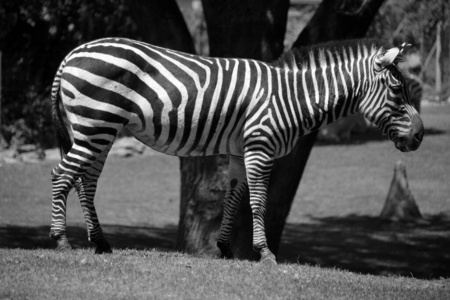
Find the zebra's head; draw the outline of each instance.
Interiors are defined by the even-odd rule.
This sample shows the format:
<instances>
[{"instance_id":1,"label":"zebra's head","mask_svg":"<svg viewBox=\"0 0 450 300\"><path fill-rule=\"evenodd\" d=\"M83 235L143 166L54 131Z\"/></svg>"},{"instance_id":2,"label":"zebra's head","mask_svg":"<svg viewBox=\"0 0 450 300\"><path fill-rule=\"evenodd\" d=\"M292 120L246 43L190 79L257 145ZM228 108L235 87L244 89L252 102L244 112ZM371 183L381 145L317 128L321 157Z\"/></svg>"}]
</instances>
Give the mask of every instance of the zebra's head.
<instances>
[{"instance_id":1,"label":"zebra's head","mask_svg":"<svg viewBox=\"0 0 450 300\"><path fill-rule=\"evenodd\" d=\"M394 143L396 148L403 152L414 151L419 147L422 141L424 133L423 123L418 113L412 104L408 88L405 79L395 64L400 61L403 48L395 47L387 50L381 49L374 56L372 67L374 80L370 83L366 83L367 90L365 100L371 99L368 101L361 100L360 110L367 118L378 126Z\"/></svg>"}]
</instances>

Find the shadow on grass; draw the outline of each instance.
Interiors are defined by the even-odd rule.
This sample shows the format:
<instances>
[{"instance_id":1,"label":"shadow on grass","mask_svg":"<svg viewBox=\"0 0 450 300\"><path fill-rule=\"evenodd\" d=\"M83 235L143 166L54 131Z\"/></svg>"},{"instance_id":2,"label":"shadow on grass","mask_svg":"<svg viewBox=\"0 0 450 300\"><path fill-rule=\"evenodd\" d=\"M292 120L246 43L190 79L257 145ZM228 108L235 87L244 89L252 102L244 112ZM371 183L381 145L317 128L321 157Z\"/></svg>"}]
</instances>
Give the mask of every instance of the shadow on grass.
<instances>
[{"instance_id":1,"label":"shadow on grass","mask_svg":"<svg viewBox=\"0 0 450 300\"><path fill-rule=\"evenodd\" d=\"M356 145L363 144L376 141L385 141L389 140L387 136L382 134L380 130L376 128L369 128L366 132L362 133L353 133L350 139L345 140L345 139L338 141L330 140L325 138L317 139L315 145L319 146L338 145ZM424 136L438 135L442 135L446 133L446 131L441 129L433 128L425 128Z\"/></svg>"},{"instance_id":2,"label":"shadow on grass","mask_svg":"<svg viewBox=\"0 0 450 300\"><path fill-rule=\"evenodd\" d=\"M423 134L428 135L441 135L446 133L447 131L435 128L425 128L425 133Z\"/></svg>"},{"instance_id":3,"label":"shadow on grass","mask_svg":"<svg viewBox=\"0 0 450 300\"><path fill-rule=\"evenodd\" d=\"M107 239L111 245L113 249L136 249L140 250L157 248L163 251L170 251L174 249L177 230L177 226L173 225L164 227L140 227L116 225L102 225L103 230ZM57 246L49 236L50 226L39 226L35 227L11 225L4 225L0 227L0 248L13 248L34 249L38 248L53 249ZM67 226L67 232L69 241L74 248L87 248L92 246L87 239L87 232L85 226Z\"/></svg>"},{"instance_id":4,"label":"shadow on grass","mask_svg":"<svg viewBox=\"0 0 450 300\"><path fill-rule=\"evenodd\" d=\"M444 277L450 279L450 216L441 215L428 217L420 223L401 223L385 221L375 217L349 215L344 217L309 218L309 222L286 225L278 257L279 262L307 264L348 270L354 272L378 275L400 275L428 279ZM151 249L156 248L163 251L173 251L178 230L176 225L164 227L142 227L111 225L103 225L104 233L114 249ZM49 226L34 227L1 225L0 230L0 248L23 248L28 249L43 248L52 249L56 246L48 236ZM73 247L91 247L87 241L85 227L81 226L68 226L69 239Z\"/></svg>"},{"instance_id":5,"label":"shadow on grass","mask_svg":"<svg viewBox=\"0 0 450 300\"><path fill-rule=\"evenodd\" d=\"M303 264L318 265L325 267L333 267L366 274L383 275L401 275L427 279L444 277L449 279L450 275L450 216L441 215L429 217L425 220L417 223L402 223L385 221L377 217L351 216L341 217L311 218L311 222L298 224L287 224L284 233L278 257L280 261Z\"/></svg>"}]
</instances>

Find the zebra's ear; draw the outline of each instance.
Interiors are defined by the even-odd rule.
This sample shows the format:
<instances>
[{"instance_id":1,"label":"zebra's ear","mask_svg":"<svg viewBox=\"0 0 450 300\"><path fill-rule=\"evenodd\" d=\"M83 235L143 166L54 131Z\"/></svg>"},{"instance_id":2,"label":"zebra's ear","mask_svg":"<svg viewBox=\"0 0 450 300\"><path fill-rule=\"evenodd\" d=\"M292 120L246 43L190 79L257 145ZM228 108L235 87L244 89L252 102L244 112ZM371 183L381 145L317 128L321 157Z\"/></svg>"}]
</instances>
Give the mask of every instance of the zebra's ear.
<instances>
[{"instance_id":1,"label":"zebra's ear","mask_svg":"<svg viewBox=\"0 0 450 300\"><path fill-rule=\"evenodd\" d=\"M390 65L395 62L396 59L400 52L400 49L396 47L389 49L385 52L378 55L375 59L376 67L379 67L379 69L382 69Z\"/></svg>"},{"instance_id":2,"label":"zebra's ear","mask_svg":"<svg viewBox=\"0 0 450 300\"><path fill-rule=\"evenodd\" d=\"M407 43L403 43L399 48L400 52L400 55L404 55L405 54L409 51L410 48L411 50L412 45Z\"/></svg>"}]
</instances>

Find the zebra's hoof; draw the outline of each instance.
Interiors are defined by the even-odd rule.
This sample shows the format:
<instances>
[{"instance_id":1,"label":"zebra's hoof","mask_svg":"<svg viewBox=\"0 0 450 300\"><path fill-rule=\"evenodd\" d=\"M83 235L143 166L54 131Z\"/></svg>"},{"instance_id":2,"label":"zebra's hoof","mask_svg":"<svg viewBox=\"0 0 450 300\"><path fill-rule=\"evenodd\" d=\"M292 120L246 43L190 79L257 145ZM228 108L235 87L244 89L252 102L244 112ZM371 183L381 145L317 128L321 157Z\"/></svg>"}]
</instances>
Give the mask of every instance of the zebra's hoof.
<instances>
[{"instance_id":1,"label":"zebra's hoof","mask_svg":"<svg viewBox=\"0 0 450 300\"><path fill-rule=\"evenodd\" d=\"M264 265L265 266L272 267L277 266L277 262L276 262L275 258L271 258L265 257L267 258L262 258L260 259L260 263Z\"/></svg>"},{"instance_id":2,"label":"zebra's hoof","mask_svg":"<svg viewBox=\"0 0 450 300\"><path fill-rule=\"evenodd\" d=\"M233 259L234 257L231 249L231 245L226 243L217 242L217 245L220 250L221 253L219 257L222 259Z\"/></svg>"},{"instance_id":3,"label":"zebra's hoof","mask_svg":"<svg viewBox=\"0 0 450 300\"><path fill-rule=\"evenodd\" d=\"M64 252L69 251L73 249L71 245L70 244L67 239L63 239L65 240L57 240L57 246L55 250L58 252Z\"/></svg>"},{"instance_id":4,"label":"zebra's hoof","mask_svg":"<svg viewBox=\"0 0 450 300\"><path fill-rule=\"evenodd\" d=\"M108 253L112 253L112 251L111 247L107 241L105 240L100 240L93 243L96 245L95 254L101 254Z\"/></svg>"},{"instance_id":5,"label":"zebra's hoof","mask_svg":"<svg viewBox=\"0 0 450 300\"><path fill-rule=\"evenodd\" d=\"M232 259L234 258L233 254L231 250L226 251L222 252L221 251L220 258L223 259Z\"/></svg>"},{"instance_id":6,"label":"zebra's hoof","mask_svg":"<svg viewBox=\"0 0 450 300\"><path fill-rule=\"evenodd\" d=\"M276 266L277 264L276 260L275 255L270 252L268 250L261 253L261 257L259 262L264 265L267 266Z\"/></svg>"}]
</instances>

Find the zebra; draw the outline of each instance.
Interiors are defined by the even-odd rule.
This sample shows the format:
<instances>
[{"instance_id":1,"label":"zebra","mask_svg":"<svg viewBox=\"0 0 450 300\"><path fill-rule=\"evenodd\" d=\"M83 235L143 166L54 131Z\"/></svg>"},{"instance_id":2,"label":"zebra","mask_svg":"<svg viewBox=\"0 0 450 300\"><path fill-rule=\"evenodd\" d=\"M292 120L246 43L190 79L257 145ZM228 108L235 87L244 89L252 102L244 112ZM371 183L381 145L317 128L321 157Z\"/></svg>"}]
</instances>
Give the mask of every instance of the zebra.
<instances>
[{"instance_id":1,"label":"zebra","mask_svg":"<svg viewBox=\"0 0 450 300\"><path fill-rule=\"evenodd\" d=\"M418 76L411 74L407 75L405 75L405 78L406 82L410 95L411 102L419 114L421 110L421 102L423 91L423 84L421 80Z\"/></svg>"},{"instance_id":2,"label":"zebra","mask_svg":"<svg viewBox=\"0 0 450 300\"><path fill-rule=\"evenodd\" d=\"M276 258L267 246L264 223L269 179L274 160L290 153L300 137L317 130L335 120L359 112L379 127L393 142L396 148L403 152L416 150L421 143L424 131L422 121L410 101L404 78L395 66L401 49L384 47L381 41L363 40L326 44L308 49L291 51L272 64L249 59L203 57L171 50L124 38L105 38L79 46L67 55L57 71L51 91L52 112L62 157L61 161L52 171L52 217L50 235L56 242L58 251L71 250L66 231L66 208L67 194L73 187L77 190L87 226L88 240L96 246L95 253L113 252L103 233L93 203L98 180L110 149L119 132L126 130L146 145L162 153L181 157L229 154L229 182L223 205L224 211L217 243L222 258L232 258L231 243L231 228L242 196L248 189L253 219L253 249L260 254L260 262L276 264ZM61 116L65 111L69 125L66 129Z\"/></svg>"}]
</instances>

